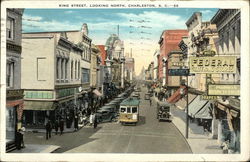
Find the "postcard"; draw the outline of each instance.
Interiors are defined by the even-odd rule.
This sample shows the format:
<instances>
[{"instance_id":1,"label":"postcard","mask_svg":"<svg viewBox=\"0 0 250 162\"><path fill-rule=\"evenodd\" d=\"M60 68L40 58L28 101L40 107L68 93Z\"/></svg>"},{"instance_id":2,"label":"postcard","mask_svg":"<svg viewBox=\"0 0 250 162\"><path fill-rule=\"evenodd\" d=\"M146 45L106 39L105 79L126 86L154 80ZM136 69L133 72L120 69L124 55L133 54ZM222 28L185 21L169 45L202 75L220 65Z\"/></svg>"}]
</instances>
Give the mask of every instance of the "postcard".
<instances>
[{"instance_id":1,"label":"postcard","mask_svg":"<svg viewBox=\"0 0 250 162\"><path fill-rule=\"evenodd\" d=\"M244 161L249 159L249 83L249 1L155 1L2 1L1 6L1 84L1 160L6 161L187 161Z\"/></svg>"}]
</instances>

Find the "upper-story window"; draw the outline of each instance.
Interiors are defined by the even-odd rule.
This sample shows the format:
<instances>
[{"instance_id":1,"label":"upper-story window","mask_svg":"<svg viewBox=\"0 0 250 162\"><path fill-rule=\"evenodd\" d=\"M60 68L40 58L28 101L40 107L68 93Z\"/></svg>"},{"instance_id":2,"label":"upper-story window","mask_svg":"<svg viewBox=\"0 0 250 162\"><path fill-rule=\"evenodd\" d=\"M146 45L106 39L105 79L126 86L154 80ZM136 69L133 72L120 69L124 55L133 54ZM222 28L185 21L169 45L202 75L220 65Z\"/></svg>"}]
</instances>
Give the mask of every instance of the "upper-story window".
<instances>
[{"instance_id":1,"label":"upper-story window","mask_svg":"<svg viewBox=\"0 0 250 162\"><path fill-rule=\"evenodd\" d=\"M7 27L6 31L6 35L7 39L12 39L13 41L14 37L14 19L9 17L8 16L7 21L6 27L7 25L6 29Z\"/></svg>"},{"instance_id":2,"label":"upper-story window","mask_svg":"<svg viewBox=\"0 0 250 162\"><path fill-rule=\"evenodd\" d=\"M7 62L6 73L6 86L9 87L13 87L14 79L14 62Z\"/></svg>"}]
</instances>

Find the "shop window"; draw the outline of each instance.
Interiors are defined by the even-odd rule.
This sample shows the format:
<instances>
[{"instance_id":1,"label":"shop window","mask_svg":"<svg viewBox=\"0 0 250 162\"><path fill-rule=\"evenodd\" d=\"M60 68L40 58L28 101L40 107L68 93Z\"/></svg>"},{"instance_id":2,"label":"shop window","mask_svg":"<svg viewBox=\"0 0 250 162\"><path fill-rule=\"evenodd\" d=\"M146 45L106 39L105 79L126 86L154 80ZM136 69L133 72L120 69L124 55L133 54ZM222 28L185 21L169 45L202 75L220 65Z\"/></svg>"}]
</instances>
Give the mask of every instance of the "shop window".
<instances>
[{"instance_id":1,"label":"shop window","mask_svg":"<svg viewBox=\"0 0 250 162\"><path fill-rule=\"evenodd\" d=\"M6 83L7 87L13 87L14 77L14 62L7 62L6 73Z\"/></svg>"},{"instance_id":2,"label":"shop window","mask_svg":"<svg viewBox=\"0 0 250 162\"><path fill-rule=\"evenodd\" d=\"M17 120L16 109L15 107L7 107L6 110L6 138L7 142L10 141L14 141L15 139L16 123Z\"/></svg>"},{"instance_id":3,"label":"shop window","mask_svg":"<svg viewBox=\"0 0 250 162\"><path fill-rule=\"evenodd\" d=\"M7 17L9 18L7 18L6 31L7 32L6 35L7 39L12 39L13 41L14 37L14 19L12 18Z\"/></svg>"}]
</instances>

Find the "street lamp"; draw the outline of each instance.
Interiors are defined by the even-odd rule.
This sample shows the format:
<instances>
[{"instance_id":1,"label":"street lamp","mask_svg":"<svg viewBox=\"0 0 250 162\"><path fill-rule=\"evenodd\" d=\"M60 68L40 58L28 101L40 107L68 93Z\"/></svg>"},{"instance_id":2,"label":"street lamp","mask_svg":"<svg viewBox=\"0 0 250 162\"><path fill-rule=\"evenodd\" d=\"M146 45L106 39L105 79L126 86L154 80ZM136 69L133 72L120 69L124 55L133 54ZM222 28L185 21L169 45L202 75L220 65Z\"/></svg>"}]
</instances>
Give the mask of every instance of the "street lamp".
<instances>
[{"instance_id":1,"label":"street lamp","mask_svg":"<svg viewBox=\"0 0 250 162\"><path fill-rule=\"evenodd\" d=\"M125 58L123 57L120 58L121 66L121 88L124 88L124 66Z\"/></svg>"}]
</instances>

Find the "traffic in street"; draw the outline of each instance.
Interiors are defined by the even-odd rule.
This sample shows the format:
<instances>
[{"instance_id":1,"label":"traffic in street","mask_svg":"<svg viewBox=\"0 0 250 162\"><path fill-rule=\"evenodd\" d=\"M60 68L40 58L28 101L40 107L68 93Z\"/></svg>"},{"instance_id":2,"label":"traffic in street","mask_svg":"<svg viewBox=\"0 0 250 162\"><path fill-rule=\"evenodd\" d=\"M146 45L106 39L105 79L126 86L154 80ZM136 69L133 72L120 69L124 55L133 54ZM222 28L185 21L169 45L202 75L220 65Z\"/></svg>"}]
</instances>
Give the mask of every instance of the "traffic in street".
<instances>
[{"instance_id":1,"label":"traffic in street","mask_svg":"<svg viewBox=\"0 0 250 162\"><path fill-rule=\"evenodd\" d=\"M61 136L52 134L51 140L45 140L45 133L37 133L27 132L25 136L25 142L29 144L57 145L61 147L54 153L60 153L64 152L69 153L191 153L191 150L185 139L179 131L172 122L168 121L158 121L156 113L156 103L153 96L151 97L152 101L152 106L150 106L150 100L145 100L144 97L147 91L147 87L142 87L140 92L139 119L138 123L135 125L121 125L119 121L107 122L99 123L96 129L89 125L85 126L76 132L69 133L65 133Z\"/></svg>"}]
</instances>

